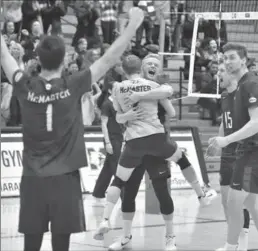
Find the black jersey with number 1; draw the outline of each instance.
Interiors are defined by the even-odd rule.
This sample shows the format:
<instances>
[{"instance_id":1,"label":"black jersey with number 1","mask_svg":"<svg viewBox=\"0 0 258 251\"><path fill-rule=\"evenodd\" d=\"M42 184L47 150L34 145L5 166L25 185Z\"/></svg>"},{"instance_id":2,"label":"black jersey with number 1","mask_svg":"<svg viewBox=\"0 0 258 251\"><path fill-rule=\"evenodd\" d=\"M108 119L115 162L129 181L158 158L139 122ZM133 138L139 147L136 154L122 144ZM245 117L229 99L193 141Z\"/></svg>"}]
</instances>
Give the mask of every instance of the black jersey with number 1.
<instances>
[{"instance_id":1,"label":"black jersey with number 1","mask_svg":"<svg viewBox=\"0 0 258 251\"><path fill-rule=\"evenodd\" d=\"M234 113L234 105L235 91L231 93L229 93L226 91L221 94L221 102L222 116L222 120L224 132L224 135L227 136L233 133L234 131L233 126L234 128L234 123L233 119ZM236 143L233 143L222 149L222 155L221 157L225 159L226 157L227 161L233 160L232 161L236 160L235 159L235 155Z\"/></svg>"},{"instance_id":2,"label":"black jersey with number 1","mask_svg":"<svg viewBox=\"0 0 258 251\"><path fill-rule=\"evenodd\" d=\"M23 155L23 175L38 176L51 176L60 175L74 171L82 167L87 165L84 137L84 129L82 121L81 98L84 93L91 91L91 73L89 69L64 78L57 78L47 81L39 76L35 77L31 77L24 73L19 71L14 74L14 91L19 101L21 109L23 128L22 126L24 148Z\"/></svg>"}]
</instances>

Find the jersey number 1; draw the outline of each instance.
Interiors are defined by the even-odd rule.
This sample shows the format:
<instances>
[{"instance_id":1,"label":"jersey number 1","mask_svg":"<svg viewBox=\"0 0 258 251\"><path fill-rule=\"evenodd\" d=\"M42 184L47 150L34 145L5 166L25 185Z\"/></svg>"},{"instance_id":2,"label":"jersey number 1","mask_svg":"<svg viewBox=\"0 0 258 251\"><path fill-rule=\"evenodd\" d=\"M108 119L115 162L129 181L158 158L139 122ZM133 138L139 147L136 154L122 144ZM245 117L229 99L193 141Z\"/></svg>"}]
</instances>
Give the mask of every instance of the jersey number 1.
<instances>
[{"instance_id":1,"label":"jersey number 1","mask_svg":"<svg viewBox=\"0 0 258 251\"><path fill-rule=\"evenodd\" d=\"M48 104L47 106L46 113L46 127L48 132L51 132L53 129L53 106L52 104Z\"/></svg>"},{"instance_id":2,"label":"jersey number 1","mask_svg":"<svg viewBox=\"0 0 258 251\"><path fill-rule=\"evenodd\" d=\"M232 129L233 123L232 116L231 118L231 113L229 112L225 112L224 115L225 116L226 128L231 129Z\"/></svg>"}]
</instances>

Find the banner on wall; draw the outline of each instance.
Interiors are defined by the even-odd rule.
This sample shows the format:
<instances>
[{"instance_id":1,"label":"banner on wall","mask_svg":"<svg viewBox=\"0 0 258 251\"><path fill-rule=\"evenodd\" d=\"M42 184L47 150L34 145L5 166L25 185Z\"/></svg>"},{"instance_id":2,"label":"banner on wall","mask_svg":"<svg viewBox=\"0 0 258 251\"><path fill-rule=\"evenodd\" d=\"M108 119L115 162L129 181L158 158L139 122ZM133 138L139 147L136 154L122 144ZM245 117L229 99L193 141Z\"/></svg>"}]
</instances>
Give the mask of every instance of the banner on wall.
<instances>
[{"instance_id":1,"label":"banner on wall","mask_svg":"<svg viewBox=\"0 0 258 251\"><path fill-rule=\"evenodd\" d=\"M2 133L1 136L1 197L19 196L20 182L22 171L22 154L23 146L21 133ZM85 138L86 152L89 165L86 167L80 169L82 181L82 187L83 191L88 191L92 192L99 174L104 163L105 157L105 151L103 141L103 135L99 132L93 133L85 133L84 138ZM198 145L194 139L192 129L183 129L171 132L171 136L178 144L186 154L193 166L197 174L199 181L202 186L204 183L202 167L206 173L206 167L200 164L200 159L197 150ZM176 164L171 162L171 171L172 175L171 182L171 189L181 189L190 188L190 186L184 178L180 169ZM140 188L141 192L145 190L145 179L143 179Z\"/></svg>"}]
</instances>

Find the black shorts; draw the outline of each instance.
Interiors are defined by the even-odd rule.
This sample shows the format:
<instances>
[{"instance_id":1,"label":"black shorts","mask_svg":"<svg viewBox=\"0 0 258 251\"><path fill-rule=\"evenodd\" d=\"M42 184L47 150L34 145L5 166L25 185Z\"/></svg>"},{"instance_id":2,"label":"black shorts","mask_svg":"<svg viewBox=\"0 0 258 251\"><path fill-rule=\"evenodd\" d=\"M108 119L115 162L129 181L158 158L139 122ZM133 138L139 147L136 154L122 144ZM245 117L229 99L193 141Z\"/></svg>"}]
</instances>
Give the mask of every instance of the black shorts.
<instances>
[{"instance_id":1,"label":"black shorts","mask_svg":"<svg viewBox=\"0 0 258 251\"><path fill-rule=\"evenodd\" d=\"M242 190L242 189L247 192L252 193L258 194L258 151L256 148L256 150L245 152L241 155L236 158L235 167L233 173L231 185L231 188L238 190Z\"/></svg>"},{"instance_id":2,"label":"black shorts","mask_svg":"<svg viewBox=\"0 0 258 251\"><path fill-rule=\"evenodd\" d=\"M20 188L20 204L19 227L19 232L26 234L40 234L49 231L48 226L51 222L51 232L55 234L68 234L86 231L84 210L79 170L78 171L58 176L47 177L29 176L22 176Z\"/></svg>"},{"instance_id":3,"label":"black shorts","mask_svg":"<svg viewBox=\"0 0 258 251\"><path fill-rule=\"evenodd\" d=\"M220 185L223 186L229 186L231 183L232 178L233 174L234 164L235 166L235 161L231 159L223 158L221 158L220 171Z\"/></svg>"},{"instance_id":4,"label":"black shorts","mask_svg":"<svg viewBox=\"0 0 258 251\"><path fill-rule=\"evenodd\" d=\"M151 180L153 179L166 178L170 178L171 176L170 168L170 164L168 161L164 160L164 158L147 155L143 157L142 165L141 163L140 168L144 168L148 173L149 176Z\"/></svg>"},{"instance_id":5,"label":"black shorts","mask_svg":"<svg viewBox=\"0 0 258 251\"><path fill-rule=\"evenodd\" d=\"M163 158L164 160L175 156L175 160L177 160L177 148L178 150L177 144L173 141L169 139L165 133L161 133L159 134L155 134L148 136L127 141L120 157L119 164L120 165L126 168L134 168L138 166L142 163L143 157L147 155L151 155L151 156Z\"/></svg>"}]
</instances>

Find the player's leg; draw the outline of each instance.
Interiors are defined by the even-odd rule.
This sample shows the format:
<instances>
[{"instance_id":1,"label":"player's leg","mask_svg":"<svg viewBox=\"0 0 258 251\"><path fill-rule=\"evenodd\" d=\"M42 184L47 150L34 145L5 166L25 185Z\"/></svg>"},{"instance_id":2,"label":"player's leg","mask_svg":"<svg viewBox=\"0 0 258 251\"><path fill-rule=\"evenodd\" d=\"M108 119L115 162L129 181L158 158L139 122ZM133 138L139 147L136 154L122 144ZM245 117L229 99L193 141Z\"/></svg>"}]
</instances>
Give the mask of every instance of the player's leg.
<instances>
[{"instance_id":1,"label":"player's leg","mask_svg":"<svg viewBox=\"0 0 258 251\"><path fill-rule=\"evenodd\" d=\"M39 251L41 247L43 238L43 234L48 231L49 216L46 197L47 195L45 190L47 185L49 185L44 182L44 178L33 176L22 176L20 188L20 202L19 225L19 232L24 234L24 251Z\"/></svg>"},{"instance_id":2,"label":"player's leg","mask_svg":"<svg viewBox=\"0 0 258 251\"><path fill-rule=\"evenodd\" d=\"M125 248L129 248L131 246L132 236L132 224L135 213L135 199L137 195L145 170L143 166L142 165L138 167L137 167L132 174L132 175L126 184L123 191L122 209L123 223L123 233L120 239L109 246L110 251L111 250L121 250Z\"/></svg>"},{"instance_id":3,"label":"player's leg","mask_svg":"<svg viewBox=\"0 0 258 251\"><path fill-rule=\"evenodd\" d=\"M94 239L98 240L104 238L101 236L109 231L109 219L116 204L121 194L121 190L125 185L130 178L136 166L139 166L143 157L145 154L145 138L141 138L132 140L126 142L124 149L120 157L119 162L117 169L116 174L110 186L107 191L105 208L104 209L103 218L104 218L100 225L94 234Z\"/></svg>"},{"instance_id":4,"label":"player's leg","mask_svg":"<svg viewBox=\"0 0 258 251\"><path fill-rule=\"evenodd\" d=\"M68 251L70 242L70 235L73 233L77 233L85 231L86 229L85 219L81 186L81 182L80 177L78 169L77 171L54 177L51 177L51 183L47 189L50 194L49 199L49 209L51 225L52 239L52 247L54 251Z\"/></svg>"},{"instance_id":5,"label":"player's leg","mask_svg":"<svg viewBox=\"0 0 258 251\"><path fill-rule=\"evenodd\" d=\"M110 183L112 176L116 174L116 171L120 155L121 154L122 142L121 140L111 140L112 145L113 149L113 154L107 154L106 157L103 167L96 182L93 192L93 197L97 198L98 199L105 198L105 194L108 187Z\"/></svg>"},{"instance_id":6,"label":"player's leg","mask_svg":"<svg viewBox=\"0 0 258 251\"><path fill-rule=\"evenodd\" d=\"M169 163L162 158L158 157L150 156L145 156L143 162L146 167L146 169L152 182L153 188L160 205L160 211L163 217L165 223L166 233L165 240L166 238L165 244L166 250L176 250L174 230L173 227L173 218L174 206L173 201L169 192L170 188L168 186L168 180L171 176Z\"/></svg>"},{"instance_id":7,"label":"player's leg","mask_svg":"<svg viewBox=\"0 0 258 251\"><path fill-rule=\"evenodd\" d=\"M211 202L216 196L216 192L212 190L211 189L210 193L205 193L198 180L197 175L194 168L193 167L186 156L185 153L182 153L182 156L176 163L179 165L183 175L188 182L194 190L196 193L201 204L204 205L209 205Z\"/></svg>"},{"instance_id":8,"label":"player's leg","mask_svg":"<svg viewBox=\"0 0 258 251\"><path fill-rule=\"evenodd\" d=\"M234 165L233 167L234 162L231 161L223 158L221 159L220 178L220 182L221 198L222 204L227 222L228 222L228 195L231 181L233 172ZM238 250L245 251L247 250L248 246L248 236L250 219L249 212L245 209L243 210L244 220L244 224L239 237L238 242Z\"/></svg>"},{"instance_id":9,"label":"player's leg","mask_svg":"<svg viewBox=\"0 0 258 251\"><path fill-rule=\"evenodd\" d=\"M246 208L247 208L251 215L254 223L256 227L256 228L258 232L258 193L254 194L256 193L249 193L248 197L247 198L244 203L245 203Z\"/></svg>"}]
</instances>

